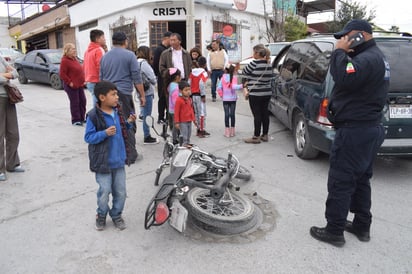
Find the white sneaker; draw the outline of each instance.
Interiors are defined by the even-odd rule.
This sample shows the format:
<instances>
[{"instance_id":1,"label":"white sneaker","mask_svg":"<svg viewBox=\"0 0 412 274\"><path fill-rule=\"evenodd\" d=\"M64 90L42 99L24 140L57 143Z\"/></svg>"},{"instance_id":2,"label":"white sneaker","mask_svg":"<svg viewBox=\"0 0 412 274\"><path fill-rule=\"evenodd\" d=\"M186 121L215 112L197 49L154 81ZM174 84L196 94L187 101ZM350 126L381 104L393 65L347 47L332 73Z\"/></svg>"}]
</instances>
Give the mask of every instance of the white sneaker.
<instances>
[{"instance_id":1,"label":"white sneaker","mask_svg":"<svg viewBox=\"0 0 412 274\"><path fill-rule=\"evenodd\" d=\"M0 173L0 181L5 181L6 180L6 176L5 173Z\"/></svg>"}]
</instances>

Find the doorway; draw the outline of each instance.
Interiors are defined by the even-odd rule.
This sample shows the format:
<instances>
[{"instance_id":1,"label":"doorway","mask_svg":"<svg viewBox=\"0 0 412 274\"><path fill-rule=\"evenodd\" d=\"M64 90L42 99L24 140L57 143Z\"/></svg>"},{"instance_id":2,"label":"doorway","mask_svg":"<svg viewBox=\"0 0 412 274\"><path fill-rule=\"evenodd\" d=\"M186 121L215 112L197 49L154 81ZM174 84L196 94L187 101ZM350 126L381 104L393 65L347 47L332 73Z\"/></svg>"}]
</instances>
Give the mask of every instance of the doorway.
<instances>
[{"instance_id":1,"label":"doorway","mask_svg":"<svg viewBox=\"0 0 412 274\"><path fill-rule=\"evenodd\" d=\"M168 24L168 31L169 31L173 33L177 33L181 35L182 39L181 44L183 48L187 49L186 46L186 40L187 42L186 35L186 21L169 21Z\"/></svg>"},{"instance_id":2,"label":"doorway","mask_svg":"<svg viewBox=\"0 0 412 274\"><path fill-rule=\"evenodd\" d=\"M191 50L186 48L187 39L186 32L186 21L149 21L150 29L150 46L153 50L161 43L163 35L166 31L174 32L180 34L182 38L182 42L181 44L184 49ZM195 41L196 47L201 48L201 20L195 20Z\"/></svg>"}]
</instances>

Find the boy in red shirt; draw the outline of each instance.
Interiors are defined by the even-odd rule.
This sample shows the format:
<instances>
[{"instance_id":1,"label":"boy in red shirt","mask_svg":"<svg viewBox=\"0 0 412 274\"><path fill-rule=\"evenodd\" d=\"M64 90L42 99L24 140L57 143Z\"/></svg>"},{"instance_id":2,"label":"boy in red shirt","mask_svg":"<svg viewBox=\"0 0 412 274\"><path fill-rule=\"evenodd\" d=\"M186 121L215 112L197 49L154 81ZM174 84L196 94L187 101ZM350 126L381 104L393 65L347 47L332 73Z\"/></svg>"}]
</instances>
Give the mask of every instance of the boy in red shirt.
<instances>
[{"instance_id":1,"label":"boy in red shirt","mask_svg":"<svg viewBox=\"0 0 412 274\"><path fill-rule=\"evenodd\" d=\"M190 145L190 141L192 126L191 127L192 121L196 125L195 117L193 108L192 104L192 100L190 97L191 93L191 89L189 84L185 81L181 81L179 84L179 88L181 96L177 98L175 105L174 114L174 120L175 128L180 131L180 135L183 139L183 146L187 146Z\"/></svg>"}]
</instances>

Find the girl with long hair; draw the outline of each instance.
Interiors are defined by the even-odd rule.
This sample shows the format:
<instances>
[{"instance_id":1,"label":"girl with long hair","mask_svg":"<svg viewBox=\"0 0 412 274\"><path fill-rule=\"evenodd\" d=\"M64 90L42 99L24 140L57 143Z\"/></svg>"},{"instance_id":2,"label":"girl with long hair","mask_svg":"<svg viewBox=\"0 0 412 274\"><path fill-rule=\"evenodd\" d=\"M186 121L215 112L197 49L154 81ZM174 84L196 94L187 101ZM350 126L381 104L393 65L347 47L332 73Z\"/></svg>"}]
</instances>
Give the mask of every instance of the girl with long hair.
<instances>
[{"instance_id":1,"label":"girl with long hair","mask_svg":"<svg viewBox=\"0 0 412 274\"><path fill-rule=\"evenodd\" d=\"M142 107L141 112L143 122L144 144L156 144L159 142L157 138L153 138L150 134L150 127L146 124L145 120L146 116L150 116L152 113L155 86L157 82L157 80L153 70L150 64L152 54L150 48L146 46L140 46L137 51L137 56L141 74L144 85L145 92L146 104Z\"/></svg>"},{"instance_id":2,"label":"girl with long hair","mask_svg":"<svg viewBox=\"0 0 412 274\"><path fill-rule=\"evenodd\" d=\"M243 86L242 84L238 84L238 80L235 74L237 69L237 65L235 63L225 67L225 72L222 77L218 84L217 91L219 95L223 100L224 116L225 128L224 137L231 137L235 136L235 116L237 96L237 90L241 90Z\"/></svg>"}]
</instances>

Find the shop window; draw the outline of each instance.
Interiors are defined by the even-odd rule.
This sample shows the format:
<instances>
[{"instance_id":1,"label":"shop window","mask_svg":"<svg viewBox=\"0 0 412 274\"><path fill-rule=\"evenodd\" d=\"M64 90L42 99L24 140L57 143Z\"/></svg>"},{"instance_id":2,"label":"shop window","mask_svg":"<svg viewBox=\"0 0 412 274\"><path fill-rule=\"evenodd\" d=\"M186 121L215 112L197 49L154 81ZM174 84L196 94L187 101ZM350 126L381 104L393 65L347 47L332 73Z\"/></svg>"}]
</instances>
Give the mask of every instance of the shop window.
<instances>
[{"instance_id":1,"label":"shop window","mask_svg":"<svg viewBox=\"0 0 412 274\"><path fill-rule=\"evenodd\" d=\"M150 48L153 50L161 43L162 39L164 33L168 31L168 22L166 21L152 21L148 24L150 24Z\"/></svg>"},{"instance_id":2,"label":"shop window","mask_svg":"<svg viewBox=\"0 0 412 274\"><path fill-rule=\"evenodd\" d=\"M118 32L120 31L125 33L128 39L128 49L134 52L135 54L137 51L138 46L137 44L136 29L134 24L127 24L129 25L125 25L112 29L112 33Z\"/></svg>"},{"instance_id":3,"label":"shop window","mask_svg":"<svg viewBox=\"0 0 412 274\"><path fill-rule=\"evenodd\" d=\"M49 48L48 37L49 36L46 35L42 36L37 36L30 39L26 40L26 44L30 44L32 47L32 49L47 49Z\"/></svg>"}]
</instances>

